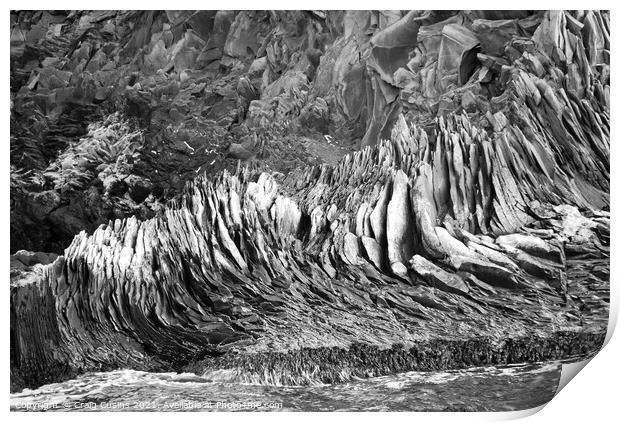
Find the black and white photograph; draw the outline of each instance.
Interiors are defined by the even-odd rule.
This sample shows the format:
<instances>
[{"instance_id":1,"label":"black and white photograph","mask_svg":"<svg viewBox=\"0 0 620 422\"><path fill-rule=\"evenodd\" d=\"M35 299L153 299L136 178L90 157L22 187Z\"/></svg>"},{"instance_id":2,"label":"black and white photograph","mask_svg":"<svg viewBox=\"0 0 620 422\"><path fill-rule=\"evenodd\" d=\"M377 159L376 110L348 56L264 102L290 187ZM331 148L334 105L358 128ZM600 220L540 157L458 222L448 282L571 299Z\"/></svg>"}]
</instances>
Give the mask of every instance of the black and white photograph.
<instances>
[{"instance_id":1,"label":"black and white photograph","mask_svg":"<svg viewBox=\"0 0 620 422\"><path fill-rule=\"evenodd\" d=\"M225 10L226 2L204 4L221 10L10 10L10 139L10 235L4 237L10 252L10 329L10 412L514 412L543 408L565 384L567 370L595 357L605 344L610 322L610 10Z\"/></svg>"}]
</instances>

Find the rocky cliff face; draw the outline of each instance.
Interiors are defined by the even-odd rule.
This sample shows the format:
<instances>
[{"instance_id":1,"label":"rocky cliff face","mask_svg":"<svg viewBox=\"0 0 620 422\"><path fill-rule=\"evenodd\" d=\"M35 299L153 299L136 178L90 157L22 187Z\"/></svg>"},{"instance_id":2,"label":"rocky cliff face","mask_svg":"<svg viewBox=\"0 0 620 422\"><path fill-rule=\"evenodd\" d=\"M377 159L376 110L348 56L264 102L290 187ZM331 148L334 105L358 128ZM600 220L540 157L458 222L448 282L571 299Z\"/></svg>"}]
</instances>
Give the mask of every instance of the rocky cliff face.
<instances>
[{"instance_id":1,"label":"rocky cliff face","mask_svg":"<svg viewBox=\"0 0 620 422\"><path fill-rule=\"evenodd\" d=\"M16 14L12 38L12 165L12 234L27 233L31 225L53 226L71 236L112 216L120 217L92 231L79 233L55 263L18 275L11 284L11 367L13 388L36 385L87 370L120 367L193 370L200 373L227 370L231 377L269 382L335 381L398 371L562 358L596 351L605 336L609 285L609 57L609 14L604 12L240 12L216 12ZM93 123L70 132L70 116L88 114ZM299 167L319 148L335 159ZM41 234L32 245L47 245L57 234ZM350 147L341 140L352 141L361 149L336 161Z\"/></svg>"}]
</instances>

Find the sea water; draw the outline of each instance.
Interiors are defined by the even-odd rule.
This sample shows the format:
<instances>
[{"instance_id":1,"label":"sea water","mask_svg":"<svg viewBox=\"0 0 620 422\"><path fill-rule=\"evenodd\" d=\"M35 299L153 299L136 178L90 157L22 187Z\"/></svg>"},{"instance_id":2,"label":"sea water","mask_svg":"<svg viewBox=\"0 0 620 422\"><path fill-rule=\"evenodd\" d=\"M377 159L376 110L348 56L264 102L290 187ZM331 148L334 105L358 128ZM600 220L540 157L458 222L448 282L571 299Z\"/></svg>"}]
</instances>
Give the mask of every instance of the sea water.
<instances>
[{"instance_id":1,"label":"sea water","mask_svg":"<svg viewBox=\"0 0 620 422\"><path fill-rule=\"evenodd\" d=\"M11 411L509 411L533 408L550 401L555 394L561 372L561 366L558 362L497 367L482 367L459 370L435 372L409 372L373 378L353 380L347 383L306 386L277 386L223 382L212 376L208 378L186 373L154 373L129 370L87 373L69 381L45 385L36 389L26 389L10 396Z\"/></svg>"}]
</instances>

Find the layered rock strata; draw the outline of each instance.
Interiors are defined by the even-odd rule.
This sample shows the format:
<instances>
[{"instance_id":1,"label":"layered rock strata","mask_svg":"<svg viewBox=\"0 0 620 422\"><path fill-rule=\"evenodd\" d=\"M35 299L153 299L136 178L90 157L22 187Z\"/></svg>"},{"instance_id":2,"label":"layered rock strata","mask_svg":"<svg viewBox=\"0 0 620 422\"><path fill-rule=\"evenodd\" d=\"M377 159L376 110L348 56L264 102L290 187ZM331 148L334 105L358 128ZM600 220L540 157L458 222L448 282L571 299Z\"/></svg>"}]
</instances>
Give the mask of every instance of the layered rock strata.
<instances>
[{"instance_id":1,"label":"layered rock strata","mask_svg":"<svg viewBox=\"0 0 620 422\"><path fill-rule=\"evenodd\" d=\"M11 13L11 252L21 249L61 252L79 230L93 231L101 222L133 215L146 220L159 210L160 202L177 194L198 173L214 174L226 168L232 171L238 158L283 173L314 160L327 161L350 150L352 145L369 146L388 138L400 115L428 130L437 116L466 112L475 126L499 132L510 121L530 140L530 130L550 134L532 145L536 158L543 166L550 148L558 148L577 164L576 184L607 167L605 139L609 104L609 13L605 11L56 11L21 11ZM512 85L518 79L517 95L544 106L533 116L520 116L520 100L514 108ZM577 146L570 138L592 138L588 145ZM132 149L124 148L121 138L134 137ZM581 100L594 94L600 101L584 104ZM521 127L519 121L533 121L537 128ZM606 191L604 180L597 180L593 187ZM324 139L334 139L338 147Z\"/></svg>"},{"instance_id":2,"label":"layered rock strata","mask_svg":"<svg viewBox=\"0 0 620 422\"><path fill-rule=\"evenodd\" d=\"M241 170L212 179L201 177L188 184L182 197L167 208L161 217L140 222L134 217L99 227L91 236L82 232L53 264L37 268L28 278L14 283L11 289L12 370L15 378L33 386L64 374L103 368L180 368L189 364L197 371L250 366L258 375L262 359L296 372L288 381L299 382L302 378L333 379L333 375L322 375L320 362L315 353L351 357L351 375L382 372L365 366L374 359L392 359L391 349L402 363L384 369L445 367L470 363L507 363L544 358L562 358L594 351L604 337L607 302L600 292L608 292L609 214L590 207L562 168L571 164L555 162L556 181L542 177L542 172L520 173L505 157L524 163L527 158L521 136L512 138L509 127L492 139L472 127L465 116L438 120L435 137L401 123L390 140L345 157L338 166L307 167L280 180L269 174ZM577 276L568 271L575 259L585 259L586 266L597 263L599 270ZM422 358L429 345L446 343L452 351ZM368 346L376 358L353 363Z\"/></svg>"},{"instance_id":3,"label":"layered rock strata","mask_svg":"<svg viewBox=\"0 0 620 422\"><path fill-rule=\"evenodd\" d=\"M52 264L29 267L35 261L14 258L26 267L11 283L11 372L13 389L35 386L87 371L125 367L148 370L191 370L206 376L256 382L293 384L336 381L414 369L423 370L565 358L594 354L604 340L609 307L609 24L607 12L554 12L501 14L443 12L312 14L303 17L313 29L296 40L311 39L313 48L302 58L295 55L277 33L252 23L253 13L167 16L213 35L204 44L189 35L171 62L181 70L195 54L207 62L232 65L252 55L249 71L265 80L260 100L244 78L236 78L250 124L271 119L288 121L299 112L310 122L321 122L327 105L330 122L359 137L362 148L334 165L303 166L285 175L238 166L237 170L199 176L186 184L181 195L152 218L117 218L89 233L82 231ZM148 63L163 62L171 43L152 36ZM304 93L293 87L305 85L304 78L315 81ZM270 34L259 44L253 32ZM119 132L142 140L142 132Z\"/></svg>"}]
</instances>

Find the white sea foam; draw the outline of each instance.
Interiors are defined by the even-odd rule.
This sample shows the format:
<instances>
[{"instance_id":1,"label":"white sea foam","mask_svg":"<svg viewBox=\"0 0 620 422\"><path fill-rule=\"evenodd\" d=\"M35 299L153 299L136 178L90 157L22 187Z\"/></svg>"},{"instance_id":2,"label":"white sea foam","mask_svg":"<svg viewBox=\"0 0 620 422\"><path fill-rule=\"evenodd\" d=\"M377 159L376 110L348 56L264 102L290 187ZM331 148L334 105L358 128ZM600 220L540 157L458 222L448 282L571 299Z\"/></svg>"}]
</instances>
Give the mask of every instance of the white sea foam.
<instances>
[{"instance_id":1,"label":"white sea foam","mask_svg":"<svg viewBox=\"0 0 620 422\"><path fill-rule=\"evenodd\" d=\"M241 383L233 380L239 375L237 370L211 371L201 376L190 373L153 373L130 370L88 373L68 381L46 385L34 390L26 389L10 396L11 410L107 410L106 406L117 406L121 410L137 409L184 410L206 403L281 403L283 409L310 410L441 410L453 405L482 406L486 409L501 405L510 408L521 408L535 400L551 399L560 376L557 363L471 368L464 370L433 372L409 372L330 385L286 386ZM481 396L479 386L486 386L494 395L487 397ZM468 396L467 391L478 391L476 396ZM214 408L211 410L231 410L227 408ZM243 410L241 405L233 410ZM263 410L275 410L264 406ZM498 400L498 394L504 398Z\"/></svg>"}]
</instances>

